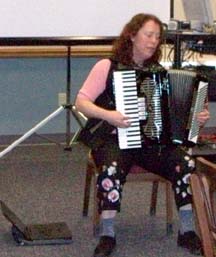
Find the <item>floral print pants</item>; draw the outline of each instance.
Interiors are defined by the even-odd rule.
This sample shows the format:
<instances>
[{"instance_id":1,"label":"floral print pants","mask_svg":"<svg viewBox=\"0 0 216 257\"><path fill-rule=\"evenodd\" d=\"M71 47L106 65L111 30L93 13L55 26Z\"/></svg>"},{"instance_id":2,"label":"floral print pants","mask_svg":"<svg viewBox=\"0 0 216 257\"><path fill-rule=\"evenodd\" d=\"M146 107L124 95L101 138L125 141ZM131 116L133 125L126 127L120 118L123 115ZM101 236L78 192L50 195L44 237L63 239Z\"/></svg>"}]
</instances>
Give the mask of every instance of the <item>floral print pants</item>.
<instances>
[{"instance_id":1,"label":"floral print pants","mask_svg":"<svg viewBox=\"0 0 216 257\"><path fill-rule=\"evenodd\" d=\"M194 160L182 149L176 146L172 145L161 147L156 145L154 146L150 146L139 149L120 150L118 146L116 137L112 136L106 143L106 144L92 151L96 164L101 169L97 179L97 186L98 208L99 214L104 210L115 210L120 211L120 205L121 203L123 186L126 181L127 175L133 165L136 165L157 173L159 175L171 181L174 192L177 209L183 206L192 203L192 197L189 184L189 178L191 174L195 169Z\"/></svg>"}]
</instances>

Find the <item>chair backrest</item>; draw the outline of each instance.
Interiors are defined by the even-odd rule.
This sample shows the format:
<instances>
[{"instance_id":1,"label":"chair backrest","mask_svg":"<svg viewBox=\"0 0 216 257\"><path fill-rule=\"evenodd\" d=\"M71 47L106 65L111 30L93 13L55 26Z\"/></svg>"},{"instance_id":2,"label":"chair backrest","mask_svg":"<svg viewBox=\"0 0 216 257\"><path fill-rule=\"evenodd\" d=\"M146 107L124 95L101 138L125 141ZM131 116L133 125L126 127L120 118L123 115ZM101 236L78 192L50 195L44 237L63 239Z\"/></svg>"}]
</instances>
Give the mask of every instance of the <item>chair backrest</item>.
<instances>
[{"instance_id":1,"label":"chair backrest","mask_svg":"<svg viewBox=\"0 0 216 257\"><path fill-rule=\"evenodd\" d=\"M191 175L190 182L191 180L191 187L193 195L194 205L195 209L200 232L201 239L203 244L203 248L205 257L214 257L214 240L216 233L216 225L213 207L212 204L211 185L216 183L212 181L214 180L216 181L216 166L213 162L208 161L201 157L197 158L196 173Z\"/></svg>"}]
</instances>

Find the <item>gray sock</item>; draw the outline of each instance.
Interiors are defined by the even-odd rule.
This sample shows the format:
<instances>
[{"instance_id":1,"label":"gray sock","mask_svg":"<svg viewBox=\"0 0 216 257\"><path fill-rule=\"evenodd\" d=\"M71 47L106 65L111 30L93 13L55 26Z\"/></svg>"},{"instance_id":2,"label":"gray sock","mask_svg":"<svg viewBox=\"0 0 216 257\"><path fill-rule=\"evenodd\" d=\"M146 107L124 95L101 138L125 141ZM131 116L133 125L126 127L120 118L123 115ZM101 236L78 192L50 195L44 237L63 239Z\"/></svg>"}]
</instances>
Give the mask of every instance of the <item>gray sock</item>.
<instances>
[{"instance_id":1,"label":"gray sock","mask_svg":"<svg viewBox=\"0 0 216 257\"><path fill-rule=\"evenodd\" d=\"M107 218L105 219L101 219L100 224L101 231L100 234L102 236L107 235L105 236L115 237L114 226L114 218Z\"/></svg>"},{"instance_id":2,"label":"gray sock","mask_svg":"<svg viewBox=\"0 0 216 257\"><path fill-rule=\"evenodd\" d=\"M189 231L194 231L195 228L194 223L194 218L192 210L181 210L180 208L179 212L180 224L180 233L182 234Z\"/></svg>"}]
</instances>

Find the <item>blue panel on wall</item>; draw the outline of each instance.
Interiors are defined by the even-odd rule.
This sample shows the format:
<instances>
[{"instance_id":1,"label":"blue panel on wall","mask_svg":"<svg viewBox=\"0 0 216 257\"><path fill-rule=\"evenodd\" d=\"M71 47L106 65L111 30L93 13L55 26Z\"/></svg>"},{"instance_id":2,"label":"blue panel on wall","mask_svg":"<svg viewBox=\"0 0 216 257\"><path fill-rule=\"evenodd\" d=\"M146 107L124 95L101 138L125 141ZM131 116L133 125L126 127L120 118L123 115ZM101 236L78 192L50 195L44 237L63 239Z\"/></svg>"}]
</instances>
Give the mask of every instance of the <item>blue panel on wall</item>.
<instances>
[{"instance_id":1,"label":"blue panel on wall","mask_svg":"<svg viewBox=\"0 0 216 257\"><path fill-rule=\"evenodd\" d=\"M0 87L1 91L0 98L0 114L1 118L0 129L0 135L19 135L24 133L30 129L47 116L58 108L58 92L66 92L66 70L67 64L65 58L10 58L8 59L0 59ZM96 62L95 58L72 58L71 63L71 101L73 102L76 94L93 64ZM59 116L54 119L40 129L40 133L65 133L66 113L62 112ZM78 127L76 123L72 118L72 131L76 131L77 127Z\"/></svg>"}]
</instances>

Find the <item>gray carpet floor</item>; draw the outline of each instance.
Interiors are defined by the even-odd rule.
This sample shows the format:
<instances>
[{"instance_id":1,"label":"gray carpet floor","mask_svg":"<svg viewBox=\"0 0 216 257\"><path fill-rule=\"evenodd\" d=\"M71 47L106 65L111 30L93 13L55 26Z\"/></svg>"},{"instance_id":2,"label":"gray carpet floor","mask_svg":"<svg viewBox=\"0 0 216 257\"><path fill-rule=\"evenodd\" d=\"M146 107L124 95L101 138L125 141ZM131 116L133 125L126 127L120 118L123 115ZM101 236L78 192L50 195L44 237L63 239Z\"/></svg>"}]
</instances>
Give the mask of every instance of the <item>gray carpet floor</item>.
<instances>
[{"instance_id":1,"label":"gray carpet floor","mask_svg":"<svg viewBox=\"0 0 216 257\"><path fill-rule=\"evenodd\" d=\"M90 204L89 217L82 217L82 209L87 149L78 144L73 145L72 151L65 151L63 146L59 146L54 144L45 144L43 145L35 145L19 146L0 159L0 192L1 200L5 202L22 220L25 224L34 223L44 223L60 221L65 221L68 225L72 232L73 237L73 241L70 245L17 246L12 237L11 232L11 225L0 212L0 257L91 257L98 240L93 236L92 227L92 206ZM193 256L182 249L177 247L176 242L178 227L178 218L175 210L174 225L174 233L170 236L166 235L165 215L164 188L161 186L158 200L157 215L154 217L149 216L149 205L151 189L150 183L130 183L125 185L121 212L116 219L117 243L117 248L115 252L112 256L125 257L175 257L188 257ZM3 146L0 151L4 150Z\"/></svg>"}]
</instances>

